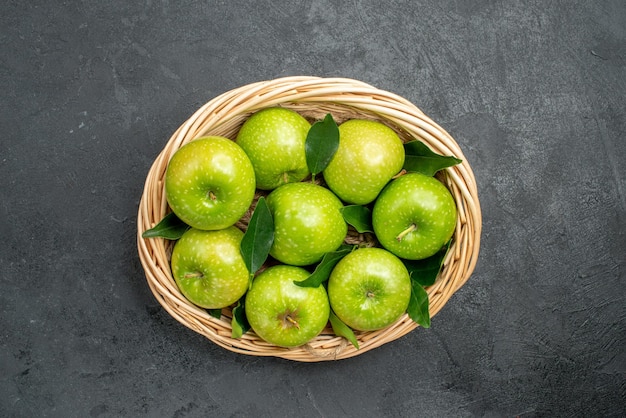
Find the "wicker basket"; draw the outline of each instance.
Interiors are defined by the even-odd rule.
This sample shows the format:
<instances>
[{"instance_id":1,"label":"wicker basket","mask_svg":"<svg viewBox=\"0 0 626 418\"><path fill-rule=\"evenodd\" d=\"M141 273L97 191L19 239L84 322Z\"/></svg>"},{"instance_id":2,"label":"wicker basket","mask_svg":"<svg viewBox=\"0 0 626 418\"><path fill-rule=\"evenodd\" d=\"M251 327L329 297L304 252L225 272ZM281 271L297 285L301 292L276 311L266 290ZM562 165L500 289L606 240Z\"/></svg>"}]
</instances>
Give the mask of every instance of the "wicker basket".
<instances>
[{"instance_id":1,"label":"wicker basket","mask_svg":"<svg viewBox=\"0 0 626 418\"><path fill-rule=\"evenodd\" d=\"M435 284L427 288L432 318L471 275L478 258L482 221L474 175L459 146L450 135L406 99L356 80L340 78L288 77L247 85L227 92L211 100L195 112L172 136L154 162L148 174L138 212L137 231L138 250L148 283L158 302L179 322L228 350L248 355L271 356L306 362L342 359L361 354L399 338L419 326L405 314L393 324L381 330L355 333L361 349L356 349L343 338L335 336L330 328L325 329L317 338L303 346L289 349L277 347L265 342L250 331L239 339L231 338L231 309L223 309L221 320L210 316L207 311L192 304L181 294L171 274L169 259L173 243L159 238L143 239L140 234L157 224L169 211L164 190L164 178L169 158L184 144L200 136L219 135L234 138L243 122L255 111L268 106L281 106L295 110L311 120L322 118L330 112L338 123L351 118L362 118L382 121L395 130L404 142L413 137L419 139L440 155L453 155L463 160L462 164L443 170L439 176L452 192L458 206L458 221L451 248Z\"/></svg>"}]
</instances>

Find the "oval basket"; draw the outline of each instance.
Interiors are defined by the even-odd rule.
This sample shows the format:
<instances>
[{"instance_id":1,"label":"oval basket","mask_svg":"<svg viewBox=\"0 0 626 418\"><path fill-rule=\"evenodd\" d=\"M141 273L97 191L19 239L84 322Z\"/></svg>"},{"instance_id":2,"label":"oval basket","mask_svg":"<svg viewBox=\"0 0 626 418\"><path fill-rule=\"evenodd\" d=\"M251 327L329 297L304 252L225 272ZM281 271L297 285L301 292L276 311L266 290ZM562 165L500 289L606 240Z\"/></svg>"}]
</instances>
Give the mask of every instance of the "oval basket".
<instances>
[{"instance_id":1,"label":"oval basket","mask_svg":"<svg viewBox=\"0 0 626 418\"><path fill-rule=\"evenodd\" d=\"M414 138L421 140L435 152L444 155L453 155L464 161L459 165L440 171L437 176L452 192L458 208L457 225L450 249L435 283L427 288L431 317L440 311L453 294L466 282L474 269L478 258L482 221L474 175L460 148L453 138L412 103L397 95L353 79L305 77L282 78L250 84L224 93L205 104L176 130L154 162L148 174L138 211L137 232L138 252L150 289L163 308L179 322L228 350L247 355L279 357L297 361L310 362L343 359L358 355L397 339L419 326L405 314L393 324L381 330L355 333L360 345L358 350L341 337L335 336L329 326L312 341L301 347L286 349L266 343L250 330L239 339L231 338L231 308L223 308L221 320L211 316L206 311L192 304L181 294L171 273L169 261L173 242L158 238L143 239L142 233L156 225L169 211L164 189L164 179L168 161L181 146L198 137L209 135L219 135L234 139L242 123L255 111L269 106L283 106L297 111L312 121L321 119L330 112L338 123L351 118L361 118L381 121L395 130L404 142Z\"/></svg>"}]
</instances>

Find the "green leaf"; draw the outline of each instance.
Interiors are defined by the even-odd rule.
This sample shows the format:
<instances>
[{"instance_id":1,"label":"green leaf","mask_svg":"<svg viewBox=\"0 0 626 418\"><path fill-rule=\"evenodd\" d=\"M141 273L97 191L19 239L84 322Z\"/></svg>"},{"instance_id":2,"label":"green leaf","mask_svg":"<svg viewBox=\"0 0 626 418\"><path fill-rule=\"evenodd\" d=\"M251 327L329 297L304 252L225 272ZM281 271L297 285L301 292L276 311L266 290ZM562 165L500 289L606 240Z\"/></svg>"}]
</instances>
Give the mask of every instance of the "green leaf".
<instances>
[{"instance_id":1,"label":"green leaf","mask_svg":"<svg viewBox=\"0 0 626 418\"><path fill-rule=\"evenodd\" d=\"M236 339L240 338L244 334L251 328L245 314L245 296L240 299L235 307L232 312L232 318L231 322L232 334L231 333L232 338Z\"/></svg>"},{"instance_id":2,"label":"green leaf","mask_svg":"<svg viewBox=\"0 0 626 418\"><path fill-rule=\"evenodd\" d=\"M451 239L445 246L440 249L437 253L432 256L422 260L408 260L404 259L402 260L407 268L411 276L411 279L414 280L421 285L426 287L434 284L442 266L442 264L449 249L451 243Z\"/></svg>"},{"instance_id":3,"label":"green leaf","mask_svg":"<svg viewBox=\"0 0 626 418\"><path fill-rule=\"evenodd\" d=\"M328 279L335 265L345 256L353 250L354 246L348 245L342 245L338 250L326 253L311 275L306 279L302 281L294 281L295 284L301 287L317 287Z\"/></svg>"},{"instance_id":4,"label":"green leaf","mask_svg":"<svg viewBox=\"0 0 626 418\"><path fill-rule=\"evenodd\" d=\"M305 154L307 165L314 179L316 174L320 173L327 167L338 148L339 144L339 132L338 127L330 113L326 115L323 121L319 121L313 124L309 130L305 143Z\"/></svg>"},{"instance_id":5,"label":"green leaf","mask_svg":"<svg viewBox=\"0 0 626 418\"><path fill-rule=\"evenodd\" d=\"M456 165L463 161L452 156L444 156L434 153L430 148L420 141L416 140L413 140L404 144L405 154L405 162L403 167L406 171L413 172L418 172L430 176L434 176L435 173L442 169Z\"/></svg>"},{"instance_id":6,"label":"green leaf","mask_svg":"<svg viewBox=\"0 0 626 418\"><path fill-rule=\"evenodd\" d=\"M170 212L154 227L143 232L142 237L145 238L156 238L154 237L164 238L170 240L178 240L190 227L181 220L172 212Z\"/></svg>"},{"instance_id":7,"label":"green leaf","mask_svg":"<svg viewBox=\"0 0 626 418\"><path fill-rule=\"evenodd\" d=\"M274 225L273 218L266 201L264 197L260 197L258 201L240 245L240 250L246 266L251 276L263 265L267 258L274 239Z\"/></svg>"},{"instance_id":8,"label":"green leaf","mask_svg":"<svg viewBox=\"0 0 626 418\"><path fill-rule=\"evenodd\" d=\"M415 322L425 328L430 328L429 302L428 295L425 289L415 280L411 280L412 289L411 296L407 310L409 317Z\"/></svg>"},{"instance_id":9,"label":"green leaf","mask_svg":"<svg viewBox=\"0 0 626 418\"><path fill-rule=\"evenodd\" d=\"M336 316L331 309L329 319L333 330L335 335L346 338L350 342L351 342L356 349L359 349L359 345L354 333L353 330L344 323Z\"/></svg>"},{"instance_id":10,"label":"green leaf","mask_svg":"<svg viewBox=\"0 0 626 418\"><path fill-rule=\"evenodd\" d=\"M348 224L352 226L360 233L373 232L372 221L372 212L368 207L359 205L346 205L341 210L344 219Z\"/></svg>"},{"instance_id":11,"label":"green leaf","mask_svg":"<svg viewBox=\"0 0 626 418\"><path fill-rule=\"evenodd\" d=\"M213 317L217 319L221 319L221 314L222 310L220 309L208 309L207 312Z\"/></svg>"}]
</instances>

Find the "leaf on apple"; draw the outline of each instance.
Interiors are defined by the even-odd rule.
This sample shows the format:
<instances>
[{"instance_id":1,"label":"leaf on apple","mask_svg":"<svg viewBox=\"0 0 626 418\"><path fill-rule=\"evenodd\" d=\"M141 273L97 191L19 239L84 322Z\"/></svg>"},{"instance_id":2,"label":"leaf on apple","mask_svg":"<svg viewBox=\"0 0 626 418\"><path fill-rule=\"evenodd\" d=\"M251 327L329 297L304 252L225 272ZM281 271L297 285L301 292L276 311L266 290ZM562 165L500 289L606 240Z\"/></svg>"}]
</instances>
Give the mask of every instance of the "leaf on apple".
<instances>
[{"instance_id":1,"label":"leaf on apple","mask_svg":"<svg viewBox=\"0 0 626 418\"><path fill-rule=\"evenodd\" d=\"M311 275L306 279L302 281L294 281L295 284L301 287L317 287L328 279L335 265L346 255L353 251L354 247L355 246L342 244L336 251L326 253Z\"/></svg>"},{"instance_id":2,"label":"leaf on apple","mask_svg":"<svg viewBox=\"0 0 626 418\"><path fill-rule=\"evenodd\" d=\"M356 349L359 349L359 345L354 333L353 330L344 323L336 316L331 309L329 318L333 331L337 336L346 338Z\"/></svg>"},{"instance_id":3,"label":"leaf on apple","mask_svg":"<svg viewBox=\"0 0 626 418\"><path fill-rule=\"evenodd\" d=\"M178 240L190 227L176 216L173 212L169 212L156 226L143 232L142 235L143 238L157 238L155 237L164 238L170 240Z\"/></svg>"},{"instance_id":4,"label":"leaf on apple","mask_svg":"<svg viewBox=\"0 0 626 418\"><path fill-rule=\"evenodd\" d=\"M410 260L402 259L411 276L411 279L416 281L421 285L426 287L434 284L442 266L444 260L451 244L451 239L447 244L442 247L439 251L432 256L421 260Z\"/></svg>"},{"instance_id":5,"label":"leaf on apple","mask_svg":"<svg viewBox=\"0 0 626 418\"><path fill-rule=\"evenodd\" d=\"M305 155L308 168L312 175L313 179L327 167L337 150L339 145L339 129L330 112L322 121L318 121L313 124L309 130L305 143Z\"/></svg>"},{"instance_id":6,"label":"leaf on apple","mask_svg":"<svg viewBox=\"0 0 626 418\"><path fill-rule=\"evenodd\" d=\"M264 197L260 197L258 201L240 245L240 250L246 266L252 277L256 272L266 261L274 239L274 224L271 212Z\"/></svg>"},{"instance_id":7,"label":"leaf on apple","mask_svg":"<svg viewBox=\"0 0 626 418\"><path fill-rule=\"evenodd\" d=\"M251 328L249 323L245 314L245 296L238 301L237 305L233 308L232 313L232 318L231 322L232 334L231 333L232 338L236 339L240 338L244 334Z\"/></svg>"},{"instance_id":8,"label":"leaf on apple","mask_svg":"<svg viewBox=\"0 0 626 418\"><path fill-rule=\"evenodd\" d=\"M354 227L358 233L373 232L372 219L372 212L368 207L359 205L347 205L342 208L341 211L345 221L350 225Z\"/></svg>"},{"instance_id":9,"label":"leaf on apple","mask_svg":"<svg viewBox=\"0 0 626 418\"><path fill-rule=\"evenodd\" d=\"M413 140L404 144L405 154L405 160L403 168L409 172L418 172L429 176L433 176L442 169L456 165L461 163L463 161L453 156L445 156L435 153L425 144L418 140Z\"/></svg>"},{"instance_id":10,"label":"leaf on apple","mask_svg":"<svg viewBox=\"0 0 626 418\"><path fill-rule=\"evenodd\" d=\"M424 287L415 280L411 279L411 295L407 311L408 315L413 321L425 328L430 328L429 300L428 295Z\"/></svg>"}]
</instances>

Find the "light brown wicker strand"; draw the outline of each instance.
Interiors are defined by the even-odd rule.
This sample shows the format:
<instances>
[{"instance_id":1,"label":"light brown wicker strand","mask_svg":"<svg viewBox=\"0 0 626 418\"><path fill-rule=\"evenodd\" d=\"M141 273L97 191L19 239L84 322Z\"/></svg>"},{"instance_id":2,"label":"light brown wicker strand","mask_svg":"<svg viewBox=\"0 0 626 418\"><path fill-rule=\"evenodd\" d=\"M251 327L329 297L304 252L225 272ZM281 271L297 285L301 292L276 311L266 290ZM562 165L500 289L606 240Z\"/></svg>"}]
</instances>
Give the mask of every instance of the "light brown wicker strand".
<instances>
[{"instance_id":1,"label":"light brown wicker strand","mask_svg":"<svg viewBox=\"0 0 626 418\"><path fill-rule=\"evenodd\" d=\"M319 119L330 112L339 122L350 118L367 118L382 121L397 131L404 141L414 137L424 142L436 152L461 158L464 163L445 170L442 179L451 191L459 209L458 221L452 246L436 283L428 288L431 317L440 311L449 299L467 280L473 271L477 262L482 222L475 180L471 169L458 145L451 136L408 100L389 92L379 90L363 82L342 78L286 77L281 79L258 82L229 91L206 103L176 130L153 164L148 174L138 213L138 233L137 238L139 254L151 290L157 300L174 319L222 347L237 353L260 356L274 356L304 362L324 361L353 357L401 337L418 326L405 314L393 324L382 330L355 333L361 347L358 351L344 339L336 336L328 328L318 337L305 346L288 349L276 347L261 340L253 332L249 332L239 339L231 339L231 309L224 309L221 319L212 318L206 311L189 303L178 290L168 265L172 243L159 239L143 239L140 234L157 224L168 211L163 182L168 161L176 150L189 141L204 135L221 135L233 139L242 123L251 113L265 107L278 105L293 109L312 119Z\"/></svg>"}]
</instances>

